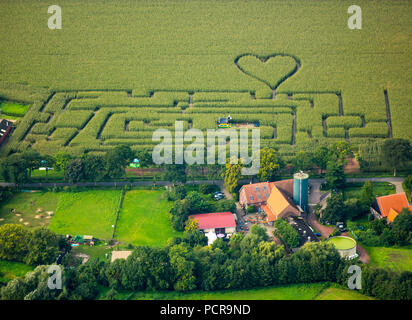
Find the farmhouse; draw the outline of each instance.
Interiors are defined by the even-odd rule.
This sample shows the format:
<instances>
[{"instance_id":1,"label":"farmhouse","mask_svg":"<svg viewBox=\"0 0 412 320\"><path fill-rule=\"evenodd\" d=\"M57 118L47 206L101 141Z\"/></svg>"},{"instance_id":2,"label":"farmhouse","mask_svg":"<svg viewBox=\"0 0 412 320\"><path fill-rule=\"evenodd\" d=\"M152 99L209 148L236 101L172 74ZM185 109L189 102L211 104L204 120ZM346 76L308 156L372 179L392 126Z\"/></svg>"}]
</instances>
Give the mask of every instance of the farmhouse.
<instances>
[{"instance_id":1,"label":"farmhouse","mask_svg":"<svg viewBox=\"0 0 412 320\"><path fill-rule=\"evenodd\" d=\"M4 119L0 119L0 145L2 144L5 139L10 133L12 129L12 122L9 121Z\"/></svg>"},{"instance_id":2,"label":"farmhouse","mask_svg":"<svg viewBox=\"0 0 412 320\"><path fill-rule=\"evenodd\" d=\"M217 213L212 213L198 214L189 216L189 217L198 221L198 228L205 233L213 232L217 235L221 234L225 235L229 235L233 234L236 230L236 223L233 212L215 212Z\"/></svg>"},{"instance_id":3,"label":"farmhouse","mask_svg":"<svg viewBox=\"0 0 412 320\"><path fill-rule=\"evenodd\" d=\"M245 185L241 187L239 197L239 202L245 209L251 206L259 207L266 215L266 219L268 222L272 222L279 218L290 216L300 216L300 211L293 201L293 196L294 180L292 179L273 182L265 182Z\"/></svg>"},{"instance_id":4,"label":"farmhouse","mask_svg":"<svg viewBox=\"0 0 412 320\"><path fill-rule=\"evenodd\" d=\"M407 198L405 193L392 194L385 196L377 197L372 204L371 211L375 217L379 219L385 217L387 218L388 222L393 222L397 215L401 212L403 208L409 208L410 211L412 211L412 205L409 205Z\"/></svg>"}]
</instances>

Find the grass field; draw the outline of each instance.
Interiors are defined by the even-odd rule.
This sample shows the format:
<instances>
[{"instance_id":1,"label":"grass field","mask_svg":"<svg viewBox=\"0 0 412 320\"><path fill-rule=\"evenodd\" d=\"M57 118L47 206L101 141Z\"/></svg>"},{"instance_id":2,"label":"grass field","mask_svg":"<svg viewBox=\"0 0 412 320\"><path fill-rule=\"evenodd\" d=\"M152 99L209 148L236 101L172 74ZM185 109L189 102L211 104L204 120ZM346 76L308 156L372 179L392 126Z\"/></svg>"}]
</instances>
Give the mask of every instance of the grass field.
<instances>
[{"instance_id":1,"label":"grass field","mask_svg":"<svg viewBox=\"0 0 412 320\"><path fill-rule=\"evenodd\" d=\"M120 190L92 190L77 192L63 192L59 194L59 200L55 215L50 224L49 228L57 233L74 235L78 234L83 235L91 235L100 239L111 239L113 230L112 226L115 222L115 214L119 204L121 192Z\"/></svg>"},{"instance_id":2,"label":"grass field","mask_svg":"<svg viewBox=\"0 0 412 320\"><path fill-rule=\"evenodd\" d=\"M135 149L153 147L152 132L159 127L170 128L176 119L203 130L216 127L216 118L230 114L239 123L261 122L261 146L277 146L282 157L290 158L299 150L312 150L314 146L345 140L345 135L354 145L364 143L364 138L379 139L389 137L384 89L388 95L394 137L412 138L411 98L412 80L410 73L411 63L412 3L408 0L392 1L377 1L359 0L356 4L362 8L363 22L362 30L350 30L347 25L349 2L337 0L306 1L256 0L249 1L185 0L93 1L67 0L62 3L65 26L60 30L49 30L45 25L48 3L44 1L3 1L0 5L0 30L3 36L0 52L0 96L9 101L27 101L31 106L1 154L20 152L30 147L44 153L52 153L63 149L73 154L81 154L86 151L101 152L121 143L127 143ZM189 107L189 95L193 95L194 105ZM276 100L272 99L272 88L276 88Z\"/></svg>"},{"instance_id":3,"label":"grass field","mask_svg":"<svg viewBox=\"0 0 412 320\"><path fill-rule=\"evenodd\" d=\"M169 213L172 203L167 201L164 196L166 192L158 190L153 191L149 190L133 190L126 192L120 213L115 234L115 239L135 245L164 245L169 238L181 235L181 233L176 231L171 227L169 219Z\"/></svg>"},{"instance_id":4,"label":"grass field","mask_svg":"<svg viewBox=\"0 0 412 320\"><path fill-rule=\"evenodd\" d=\"M386 195L393 194L396 192L396 188L393 184L386 182L372 182L374 194L377 196L382 196ZM345 197L346 199L359 197L362 187L365 183L347 183L344 190Z\"/></svg>"},{"instance_id":5,"label":"grass field","mask_svg":"<svg viewBox=\"0 0 412 320\"><path fill-rule=\"evenodd\" d=\"M50 192L23 192L14 194L12 198L2 205L0 207L0 224L12 223L24 225L30 227L45 226L49 225L51 219L47 213L47 212L51 212L55 213L59 199L59 194ZM11 211L15 208L15 212Z\"/></svg>"},{"instance_id":6,"label":"grass field","mask_svg":"<svg viewBox=\"0 0 412 320\"><path fill-rule=\"evenodd\" d=\"M1 113L0 114L3 114L7 116L18 117L23 117L27 110L29 106L27 105L22 105L14 103L7 103L3 102L1 103L0 104L0 109Z\"/></svg>"},{"instance_id":7,"label":"grass field","mask_svg":"<svg viewBox=\"0 0 412 320\"><path fill-rule=\"evenodd\" d=\"M370 256L370 265L373 265L384 268L389 268L395 271L412 271L412 246L407 246L405 247L364 247L368 252Z\"/></svg>"},{"instance_id":8,"label":"grass field","mask_svg":"<svg viewBox=\"0 0 412 320\"><path fill-rule=\"evenodd\" d=\"M350 290L339 288L336 284L322 283L315 283L311 284L296 284L292 285L242 290L233 290L210 292L197 291L188 293L170 292L141 292L119 291L117 298L120 299L146 300L366 300L371 298ZM100 289L100 299L103 299L109 288L101 288Z\"/></svg>"},{"instance_id":9,"label":"grass field","mask_svg":"<svg viewBox=\"0 0 412 320\"><path fill-rule=\"evenodd\" d=\"M2 260L0 260L0 283L6 283L16 277L22 277L28 272L33 270L35 268L32 266L30 266L23 263L17 262L13 262Z\"/></svg>"},{"instance_id":10,"label":"grass field","mask_svg":"<svg viewBox=\"0 0 412 320\"><path fill-rule=\"evenodd\" d=\"M330 287L325 290L319 294L316 298L316 300L373 300L373 298L364 295L352 290Z\"/></svg>"}]
</instances>

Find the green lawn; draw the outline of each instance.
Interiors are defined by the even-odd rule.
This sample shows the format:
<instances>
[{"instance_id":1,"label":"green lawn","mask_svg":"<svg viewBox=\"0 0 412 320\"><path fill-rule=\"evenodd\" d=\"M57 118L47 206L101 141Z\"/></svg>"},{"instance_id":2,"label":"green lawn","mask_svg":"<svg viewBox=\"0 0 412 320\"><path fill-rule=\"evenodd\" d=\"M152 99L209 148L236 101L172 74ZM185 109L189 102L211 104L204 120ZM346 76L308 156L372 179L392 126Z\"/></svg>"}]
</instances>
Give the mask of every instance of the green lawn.
<instances>
[{"instance_id":1,"label":"green lawn","mask_svg":"<svg viewBox=\"0 0 412 320\"><path fill-rule=\"evenodd\" d=\"M34 180L40 180L45 181L47 175L48 181L63 181L64 177L64 171L50 170L46 173L46 171L45 170L39 171L41 170L33 170L31 174L31 179Z\"/></svg>"},{"instance_id":2,"label":"green lawn","mask_svg":"<svg viewBox=\"0 0 412 320\"><path fill-rule=\"evenodd\" d=\"M21 192L13 195L7 202L0 206L0 225L8 223L19 224L25 225L29 227L46 226L49 224L51 219L47 212L51 212L55 213L58 204L59 194L50 192ZM15 212L11 211L15 208Z\"/></svg>"},{"instance_id":3,"label":"green lawn","mask_svg":"<svg viewBox=\"0 0 412 320\"><path fill-rule=\"evenodd\" d=\"M172 229L169 219L169 211L173 202L168 202L165 196L165 192L160 190L131 190L126 193L120 213L115 235L115 239L135 245L164 245L168 238L181 235L182 234Z\"/></svg>"},{"instance_id":4,"label":"green lawn","mask_svg":"<svg viewBox=\"0 0 412 320\"><path fill-rule=\"evenodd\" d=\"M22 277L28 272L33 270L35 268L32 266L30 266L23 263L17 262L13 262L2 260L0 260L0 283L6 283L16 277Z\"/></svg>"},{"instance_id":5,"label":"green lawn","mask_svg":"<svg viewBox=\"0 0 412 320\"><path fill-rule=\"evenodd\" d=\"M181 293L173 291L151 292L143 292L119 291L116 299L151 300L316 300L365 300L370 298L351 290L340 288L337 284L321 283L314 283L312 284L295 284L291 285L241 290L228 290L211 292L197 291L186 293ZM101 286L99 299L103 299L109 289Z\"/></svg>"},{"instance_id":6,"label":"green lawn","mask_svg":"<svg viewBox=\"0 0 412 320\"><path fill-rule=\"evenodd\" d=\"M382 196L386 195L393 194L396 192L396 188L393 184L386 182L372 182L374 194L377 196ZM364 184L365 183L347 183L347 184L344 191L345 197L346 199L358 197L361 191L361 189Z\"/></svg>"},{"instance_id":7,"label":"green lawn","mask_svg":"<svg viewBox=\"0 0 412 320\"><path fill-rule=\"evenodd\" d=\"M121 190L104 190L91 190L76 192L63 192L59 194L59 201L56 213L50 224L50 229L60 234L83 235L92 235L97 238L102 239L111 239L113 229L112 226L115 222L115 214L119 204L121 194Z\"/></svg>"},{"instance_id":8,"label":"green lawn","mask_svg":"<svg viewBox=\"0 0 412 320\"><path fill-rule=\"evenodd\" d=\"M385 268L389 268L395 271L406 271L404 270L412 271L412 245L404 247L364 247L368 252L370 256L370 265L375 265L379 267Z\"/></svg>"},{"instance_id":9,"label":"green lawn","mask_svg":"<svg viewBox=\"0 0 412 320\"><path fill-rule=\"evenodd\" d=\"M0 104L0 108L1 114L8 115L15 117L23 117L25 114L28 108L28 105L22 105L14 103L6 103L4 102Z\"/></svg>"},{"instance_id":10,"label":"green lawn","mask_svg":"<svg viewBox=\"0 0 412 320\"><path fill-rule=\"evenodd\" d=\"M339 288L331 287L325 290L319 294L316 298L316 300L373 300L373 298L371 297L366 296L353 290Z\"/></svg>"}]
</instances>

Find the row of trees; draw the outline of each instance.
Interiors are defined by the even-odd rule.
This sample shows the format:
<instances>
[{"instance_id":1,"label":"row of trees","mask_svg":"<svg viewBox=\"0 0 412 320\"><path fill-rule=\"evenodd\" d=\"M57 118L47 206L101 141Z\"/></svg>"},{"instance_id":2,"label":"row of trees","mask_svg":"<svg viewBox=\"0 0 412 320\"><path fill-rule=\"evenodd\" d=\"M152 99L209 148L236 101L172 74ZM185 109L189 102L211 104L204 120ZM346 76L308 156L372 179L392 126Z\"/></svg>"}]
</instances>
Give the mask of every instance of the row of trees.
<instances>
[{"instance_id":1,"label":"row of trees","mask_svg":"<svg viewBox=\"0 0 412 320\"><path fill-rule=\"evenodd\" d=\"M36 265L47 264L55 262L59 254L63 254L69 251L70 247L65 240L63 236L58 235L46 228L39 228L30 230L20 225L14 224L5 224L0 227L0 259L23 262L30 265Z\"/></svg>"},{"instance_id":2,"label":"row of trees","mask_svg":"<svg viewBox=\"0 0 412 320\"><path fill-rule=\"evenodd\" d=\"M126 165L131 162L134 157L138 157L142 166L146 166L152 164L151 155L148 151L133 152L129 146L119 145L102 155L96 154L86 154L80 157L75 157L64 151L60 151L53 156L40 154L36 151L31 149L26 151L21 154L13 154L4 159L0 163L0 175L8 182L19 184L26 182L30 179L32 171L40 167L53 168L58 171L63 171L65 179L70 182L77 182L82 180L93 181L97 181L106 178L112 179L124 176Z\"/></svg>"},{"instance_id":3,"label":"row of trees","mask_svg":"<svg viewBox=\"0 0 412 320\"><path fill-rule=\"evenodd\" d=\"M168 290L185 291L198 290L211 291L225 289L244 289L265 286L327 281L340 283L346 287L349 275L346 269L355 262L342 260L334 246L328 242L308 243L291 255L286 255L283 246L278 246L273 242L268 242L266 230L255 224L248 235L236 234L228 242L218 238L211 246L204 246L207 240L197 228L196 221L190 221L187 225L183 238L171 238L165 247L138 246L126 260L120 259L113 262L104 261L94 258L83 264L70 254L66 255L61 264L63 273L61 290L49 290L47 286L48 273L47 266L43 265L30 272L22 279L16 278L0 289L0 299L93 299L97 297L99 286L111 287L107 297L112 299L117 290L139 291L144 290ZM363 266L361 292L382 299L412 299L412 272L397 273Z\"/></svg>"}]
</instances>

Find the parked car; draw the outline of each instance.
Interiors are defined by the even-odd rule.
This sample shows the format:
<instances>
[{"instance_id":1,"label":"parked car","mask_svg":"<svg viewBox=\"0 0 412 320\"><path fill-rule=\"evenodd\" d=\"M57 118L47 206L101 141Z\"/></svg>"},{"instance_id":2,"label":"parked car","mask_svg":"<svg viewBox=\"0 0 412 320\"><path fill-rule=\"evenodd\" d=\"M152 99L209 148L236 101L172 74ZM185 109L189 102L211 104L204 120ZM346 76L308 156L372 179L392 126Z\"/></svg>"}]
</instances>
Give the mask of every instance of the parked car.
<instances>
[{"instance_id":1,"label":"parked car","mask_svg":"<svg viewBox=\"0 0 412 320\"><path fill-rule=\"evenodd\" d=\"M337 221L336 226L339 230L341 232L346 232L346 230L343 222L338 222Z\"/></svg>"},{"instance_id":2,"label":"parked car","mask_svg":"<svg viewBox=\"0 0 412 320\"><path fill-rule=\"evenodd\" d=\"M320 233L316 232L314 232L314 235L320 237L322 235Z\"/></svg>"},{"instance_id":3,"label":"parked car","mask_svg":"<svg viewBox=\"0 0 412 320\"><path fill-rule=\"evenodd\" d=\"M219 200L224 199L224 195L223 193L218 191L219 192L215 192L214 194L214 198L215 200Z\"/></svg>"}]
</instances>

